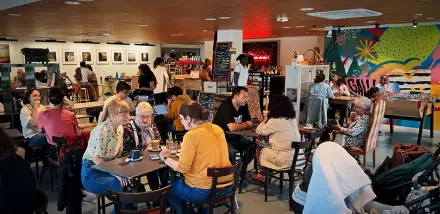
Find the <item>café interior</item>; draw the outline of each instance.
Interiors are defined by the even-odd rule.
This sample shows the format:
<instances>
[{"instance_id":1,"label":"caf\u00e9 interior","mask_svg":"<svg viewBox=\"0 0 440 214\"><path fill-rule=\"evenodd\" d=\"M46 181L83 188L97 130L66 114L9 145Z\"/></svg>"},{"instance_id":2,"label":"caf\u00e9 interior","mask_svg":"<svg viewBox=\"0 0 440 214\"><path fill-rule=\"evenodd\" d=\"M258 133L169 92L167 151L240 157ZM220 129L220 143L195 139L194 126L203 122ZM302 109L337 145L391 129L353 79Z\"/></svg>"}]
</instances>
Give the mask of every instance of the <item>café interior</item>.
<instances>
[{"instance_id":1,"label":"caf\u00e9 interior","mask_svg":"<svg viewBox=\"0 0 440 214\"><path fill-rule=\"evenodd\" d=\"M0 214L111 213L255 213L337 214L346 213L440 213L440 114L440 44L440 0L338 1L311 0L306 2L291 0L220 1L100 0L2 0L0 4L0 75Z\"/></svg>"}]
</instances>

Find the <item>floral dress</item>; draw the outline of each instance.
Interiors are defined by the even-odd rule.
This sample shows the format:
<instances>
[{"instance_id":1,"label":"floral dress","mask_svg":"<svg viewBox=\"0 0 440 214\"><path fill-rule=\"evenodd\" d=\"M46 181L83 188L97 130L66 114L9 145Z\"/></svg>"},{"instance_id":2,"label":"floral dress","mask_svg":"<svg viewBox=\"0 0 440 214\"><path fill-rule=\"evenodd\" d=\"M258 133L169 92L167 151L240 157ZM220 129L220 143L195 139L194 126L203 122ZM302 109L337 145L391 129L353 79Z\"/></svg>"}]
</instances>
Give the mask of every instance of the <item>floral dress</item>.
<instances>
[{"instance_id":1,"label":"floral dress","mask_svg":"<svg viewBox=\"0 0 440 214\"><path fill-rule=\"evenodd\" d=\"M347 136L345 140L345 146L352 147L356 147L363 148L365 144L365 140L367 135L368 135L369 127L371 118L369 114L365 114L349 125L348 128L343 128L342 131L343 134L347 135Z\"/></svg>"}]
</instances>

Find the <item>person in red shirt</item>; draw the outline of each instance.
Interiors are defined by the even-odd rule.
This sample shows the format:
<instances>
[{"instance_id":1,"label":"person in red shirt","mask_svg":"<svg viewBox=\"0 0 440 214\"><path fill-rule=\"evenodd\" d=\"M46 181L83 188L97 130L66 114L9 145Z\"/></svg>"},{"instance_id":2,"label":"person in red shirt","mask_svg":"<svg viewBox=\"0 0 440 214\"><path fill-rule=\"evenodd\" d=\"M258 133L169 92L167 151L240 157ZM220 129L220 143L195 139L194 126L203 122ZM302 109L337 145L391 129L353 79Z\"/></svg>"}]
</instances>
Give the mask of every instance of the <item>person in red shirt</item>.
<instances>
[{"instance_id":1,"label":"person in red shirt","mask_svg":"<svg viewBox=\"0 0 440 214\"><path fill-rule=\"evenodd\" d=\"M74 113L70 111L63 108L62 107L64 103L63 99L64 95L61 89L57 87L50 89L49 96L50 105L48 110L40 112L38 118L38 126L41 132L44 129L48 143L52 145L56 145L52 140L52 136L63 136L67 134L74 134L79 132L78 123L77 119Z\"/></svg>"}]
</instances>

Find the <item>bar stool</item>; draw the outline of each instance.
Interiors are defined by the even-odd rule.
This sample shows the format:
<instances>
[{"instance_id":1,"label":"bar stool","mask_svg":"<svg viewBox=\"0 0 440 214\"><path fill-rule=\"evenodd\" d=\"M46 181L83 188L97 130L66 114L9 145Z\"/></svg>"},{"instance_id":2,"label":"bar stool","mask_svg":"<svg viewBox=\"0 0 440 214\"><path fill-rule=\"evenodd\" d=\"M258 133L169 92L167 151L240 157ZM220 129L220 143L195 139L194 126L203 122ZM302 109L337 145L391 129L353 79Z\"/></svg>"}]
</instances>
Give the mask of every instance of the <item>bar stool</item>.
<instances>
[{"instance_id":1,"label":"bar stool","mask_svg":"<svg viewBox=\"0 0 440 214\"><path fill-rule=\"evenodd\" d=\"M111 205L113 205L113 202L111 202L107 204L105 202L105 196L89 192L84 189L81 189L81 193L87 197L90 197L96 200L96 202L94 203L87 201L86 202L83 198L83 202L85 202L91 204L95 204L96 208L98 214L104 214L106 213L105 208Z\"/></svg>"},{"instance_id":2,"label":"bar stool","mask_svg":"<svg viewBox=\"0 0 440 214\"><path fill-rule=\"evenodd\" d=\"M84 91L85 102L89 102L90 101L88 91L88 89L86 88L81 87L80 90L80 91Z\"/></svg>"}]
</instances>

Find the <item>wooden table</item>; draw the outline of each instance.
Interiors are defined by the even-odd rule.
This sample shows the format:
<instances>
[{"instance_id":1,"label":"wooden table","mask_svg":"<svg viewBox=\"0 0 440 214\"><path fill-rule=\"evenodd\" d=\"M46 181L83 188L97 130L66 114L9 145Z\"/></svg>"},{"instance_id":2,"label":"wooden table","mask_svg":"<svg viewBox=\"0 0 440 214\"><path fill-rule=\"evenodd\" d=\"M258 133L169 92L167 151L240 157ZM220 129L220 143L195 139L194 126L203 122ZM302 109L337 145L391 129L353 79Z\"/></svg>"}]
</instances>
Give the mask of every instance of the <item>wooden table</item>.
<instances>
[{"instance_id":1,"label":"wooden table","mask_svg":"<svg viewBox=\"0 0 440 214\"><path fill-rule=\"evenodd\" d=\"M421 143L421 138L423 130L425 118L431 115L430 128L430 138L433 138L434 117L435 99L426 99L421 100L413 99L387 99L385 114L384 118L390 118L390 133L394 132L393 124L393 120L396 119L416 121L420 122L417 144L420 145Z\"/></svg>"},{"instance_id":2,"label":"wooden table","mask_svg":"<svg viewBox=\"0 0 440 214\"><path fill-rule=\"evenodd\" d=\"M159 155L159 152L154 152L144 151L142 160L138 162L131 162L121 166L117 164L125 161L126 157L120 158L100 164L92 166L94 169L111 174L119 176L119 177L131 179L140 177L145 175L150 172L155 171L159 169L167 167L161 160L151 160L149 156L151 154Z\"/></svg>"},{"instance_id":3,"label":"wooden table","mask_svg":"<svg viewBox=\"0 0 440 214\"><path fill-rule=\"evenodd\" d=\"M341 96L337 97L333 97L335 98L331 99L331 103L336 104L345 104L345 105L353 103L356 99L356 97L344 96Z\"/></svg>"},{"instance_id":4,"label":"wooden table","mask_svg":"<svg viewBox=\"0 0 440 214\"><path fill-rule=\"evenodd\" d=\"M104 101L96 101L94 102L77 103L74 103L73 110L77 110L91 108L103 107L104 103Z\"/></svg>"}]
</instances>

